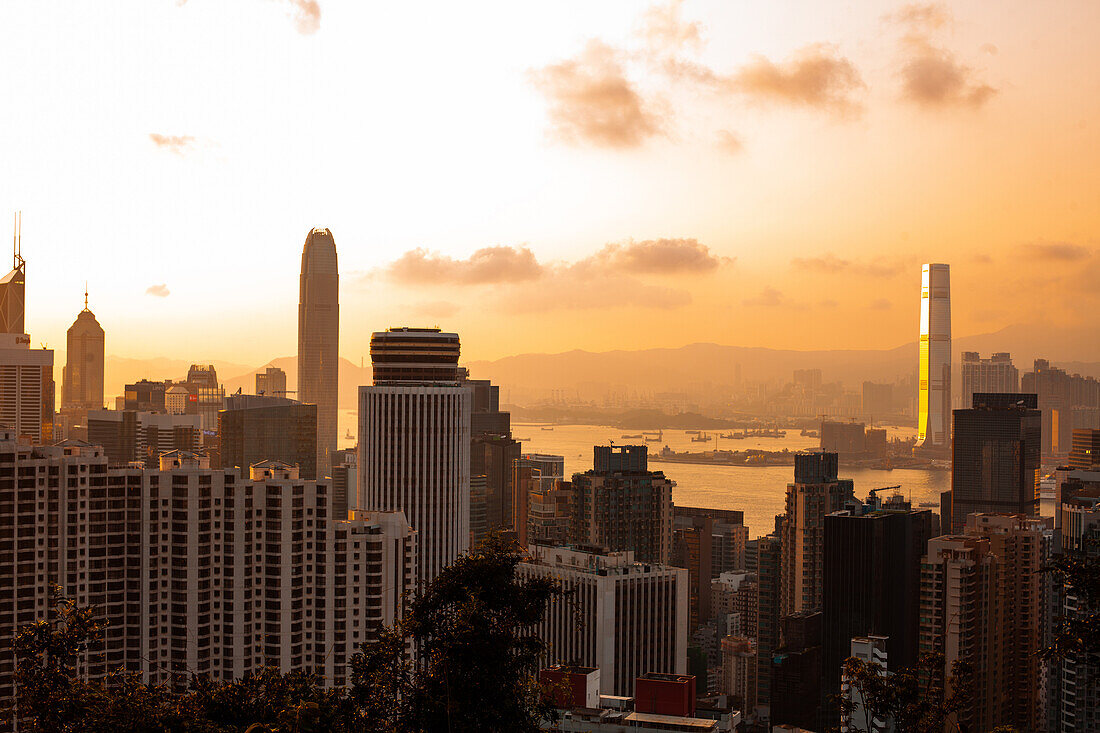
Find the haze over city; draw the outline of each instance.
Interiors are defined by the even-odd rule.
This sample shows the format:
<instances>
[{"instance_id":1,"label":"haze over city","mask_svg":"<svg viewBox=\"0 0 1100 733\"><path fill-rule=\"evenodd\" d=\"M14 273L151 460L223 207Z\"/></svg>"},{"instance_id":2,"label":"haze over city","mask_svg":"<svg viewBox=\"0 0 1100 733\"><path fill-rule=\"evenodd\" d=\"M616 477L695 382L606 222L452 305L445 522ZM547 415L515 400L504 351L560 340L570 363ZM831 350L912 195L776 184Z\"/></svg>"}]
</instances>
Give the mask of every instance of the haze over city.
<instances>
[{"instance_id":1,"label":"haze over city","mask_svg":"<svg viewBox=\"0 0 1100 733\"><path fill-rule=\"evenodd\" d=\"M879 2L821 3L400 3L141 0L108 4L6 3L0 8L2 95L14 113L0 119L1 201L23 212L31 336L58 349L88 281L93 309L107 329L109 355L219 360L254 366L294 353L296 260L303 234L314 226L330 227L341 249L342 355L357 364L372 330L393 323L437 324L464 334L464 360L491 359L518 353L680 346L694 341L797 349L892 348L911 341L918 310L912 275L923 261L952 261L957 338L1019 324L1057 324L1076 337L1077 359L1100 360L1100 338L1087 316L1096 306L1100 99L1093 34L1100 9L1092 2L911 5Z\"/></svg>"}]
</instances>

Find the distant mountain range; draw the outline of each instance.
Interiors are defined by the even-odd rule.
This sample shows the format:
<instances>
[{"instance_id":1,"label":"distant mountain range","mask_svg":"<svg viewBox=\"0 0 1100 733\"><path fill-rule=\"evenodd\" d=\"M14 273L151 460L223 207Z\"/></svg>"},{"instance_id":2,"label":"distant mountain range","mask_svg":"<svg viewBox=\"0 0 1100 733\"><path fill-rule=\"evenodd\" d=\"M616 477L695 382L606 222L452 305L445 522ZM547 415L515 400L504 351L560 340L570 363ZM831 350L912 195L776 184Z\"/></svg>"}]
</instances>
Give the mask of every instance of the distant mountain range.
<instances>
[{"instance_id":1,"label":"distant mountain range","mask_svg":"<svg viewBox=\"0 0 1100 733\"><path fill-rule=\"evenodd\" d=\"M520 404L559 391L566 397L575 392L679 392L690 386L694 388L733 384L738 366L743 381L762 382L790 381L794 369L820 368L825 382L841 381L854 389L865 380L886 381L917 373L918 345L916 341L889 350L832 350L798 351L699 343L673 348L592 352L578 350L554 354L523 354L490 361L465 362L474 378L490 379L501 387L502 401ZM956 365L961 351L978 351L984 356L995 351L1009 351L1021 373L1029 371L1035 358L1047 358L1056 365L1076 373L1100 377L1100 326L1087 329L1062 329L1038 325L1011 326L997 332L954 339ZM106 394L122 394L124 384L142 379L184 378L191 362L169 359L138 360L109 356L106 365ZM212 360L219 375L228 392L253 392L255 374L270 365L285 370L290 391L297 387L297 358L289 356L277 358L257 367ZM371 384L371 369L340 358L339 399L340 409L355 409L358 385Z\"/></svg>"}]
</instances>

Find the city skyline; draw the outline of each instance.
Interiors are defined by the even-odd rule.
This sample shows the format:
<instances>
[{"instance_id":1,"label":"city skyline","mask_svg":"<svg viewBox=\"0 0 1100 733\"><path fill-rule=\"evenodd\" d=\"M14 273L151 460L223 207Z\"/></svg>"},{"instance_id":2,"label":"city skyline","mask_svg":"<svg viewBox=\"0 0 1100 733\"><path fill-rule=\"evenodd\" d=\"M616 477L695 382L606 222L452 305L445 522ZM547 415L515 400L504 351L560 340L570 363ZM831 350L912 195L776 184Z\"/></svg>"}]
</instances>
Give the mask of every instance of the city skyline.
<instances>
[{"instance_id":1,"label":"city skyline","mask_svg":"<svg viewBox=\"0 0 1100 733\"><path fill-rule=\"evenodd\" d=\"M1074 69L1095 65L1090 39L1100 11L1088 2L1068 2L1053 12L1016 1L993 9L856 2L837 18L824 7L792 14L793 2L751 10L692 0L672 5L562 4L542 12L492 4L473 9L425 5L438 22L412 33L407 8L372 9L322 0L319 18L297 17L294 4L248 0L232 10L194 1L73 9L10 2L0 12L4 27L23 28L0 53L9 69L21 59L51 57L35 74L8 77L3 88L27 113L0 123L4 155L21 175L0 184L0 203L23 212L31 279L27 294L35 341L60 346L87 275L96 312L117 355L214 359L257 364L293 352L293 335L278 326L293 315L293 261L302 229L328 226L343 245L345 323L367 321L370 329L344 332L344 356L365 355L369 330L411 319L464 333L473 360L524 352L714 341L778 348L881 348L903 344L916 316L907 274L923 260L954 264L958 337L1027 322L1085 323L1075 299L1093 299L1087 284L1096 271L1096 205L1080 194L1095 187L1095 96ZM637 108L602 107L583 93L598 81L612 81ZM73 265L47 284L33 269L57 258ZM209 327L224 307L239 312L249 327ZM609 339L592 313L618 317L626 325ZM943 72L947 82L920 87L922 63ZM710 322L717 311L738 327L715 339ZM257 305L260 284L284 296ZM1013 287L1035 275L1034 291L1024 298ZM828 324L858 321L874 328L829 329ZM129 276L119 287L111 283L123 264ZM286 165L272 167L271 150L279 149ZM624 131L603 121L634 120ZM91 42L123 34L126 43ZM349 83L335 69L357 70Z\"/></svg>"}]
</instances>

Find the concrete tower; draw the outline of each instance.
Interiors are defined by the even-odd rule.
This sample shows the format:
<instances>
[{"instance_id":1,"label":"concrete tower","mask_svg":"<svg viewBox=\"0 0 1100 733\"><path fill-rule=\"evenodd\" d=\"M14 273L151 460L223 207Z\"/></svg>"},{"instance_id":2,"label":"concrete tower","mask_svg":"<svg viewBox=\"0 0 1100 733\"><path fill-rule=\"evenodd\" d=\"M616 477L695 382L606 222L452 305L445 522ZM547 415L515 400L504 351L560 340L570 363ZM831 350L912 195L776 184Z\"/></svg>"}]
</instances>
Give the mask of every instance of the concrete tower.
<instances>
[{"instance_id":1,"label":"concrete tower","mask_svg":"<svg viewBox=\"0 0 1100 733\"><path fill-rule=\"evenodd\" d=\"M922 270L920 338L918 443L921 448L944 450L951 444L951 328L950 305L950 273L948 264L924 264Z\"/></svg>"},{"instance_id":2,"label":"concrete tower","mask_svg":"<svg viewBox=\"0 0 1100 733\"><path fill-rule=\"evenodd\" d=\"M298 400L317 405L317 477L330 475L332 457L337 445L339 313L337 254L333 237L328 229L316 228L308 234L303 247L300 287L298 351Z\"/></svg>"},{"instance_id":3,"label":"concrete tower","mask_svg":"<svg viewBox=\"0 0 1100 733\"><path fill-rule=\"evenodd\" d=\"M459 366L459 335L432 329L393 328L373 334L371 344L374 385L359 387L358 508L369 511L403 511L419 537L419 579L428 583L470 546L470 484L471 388L462 381Z\"/></svg>"},{"instance_id":4,"label":"concrete tower","mask_svg":"<svg viewBox=\"0 0 1100 733\"><path fill-rule=\"evenodd\" d=\"M102 409L104 402L104 372L105 338L104 331L88 307L88 294L86 289L85 296L85 306L67 332L66 364L63 369L62 410L77 410Z\"/></svg>"}]
</instances>

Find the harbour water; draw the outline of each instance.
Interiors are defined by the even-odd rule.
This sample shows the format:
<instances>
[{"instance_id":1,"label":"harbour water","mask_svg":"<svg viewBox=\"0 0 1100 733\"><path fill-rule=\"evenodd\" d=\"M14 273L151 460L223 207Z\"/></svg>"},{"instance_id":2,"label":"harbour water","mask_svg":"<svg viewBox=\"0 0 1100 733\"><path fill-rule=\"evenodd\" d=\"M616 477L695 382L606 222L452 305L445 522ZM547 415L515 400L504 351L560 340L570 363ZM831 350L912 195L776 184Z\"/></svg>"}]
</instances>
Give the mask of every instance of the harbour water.
<instances>
[{"instance_id":1,"label":"harbour water","mask_svg":"<svg viewBox=\"0 0 1100 733\"><path fill-rule=\"evenodd\" d=\"M773 528L775 515L782 513L786 485L793 480L793 466L752 467L653 462L650 470L659 470L676 483L672 498L678 505L738 510L743 511L750 538L766 534ZM715 441L693 443L694 434L681 430L664 430L661 443L645 443L643 439L621 437L638 432L609 426L513 424L513 435L522 441L522 451L564 455L566 476L592 468L593 445L606 445L612 440L616 445L645 444L654 454L667 445L674 451L692 451L715 450ZM895 486L916 505L923 502L939 502L941 492L950 489L950 471L930 469L846 469L841 461L840 477L853 479L857 497L865 498L869 489ZM789 430L784 438L748 438L740 440L718 440L718 450L744 450L749 448L773 451L796 451L818 447L818 438L801 436L798 430ZM888 437L912 437L913 429L889 429ZM725 431L707 430L713 436Z\"/></svg>"}]
</instances>

